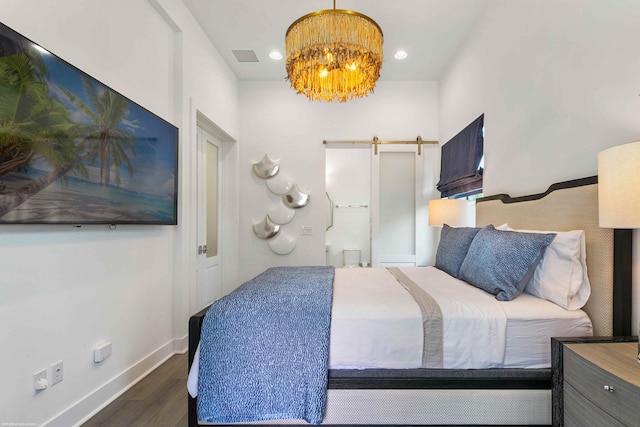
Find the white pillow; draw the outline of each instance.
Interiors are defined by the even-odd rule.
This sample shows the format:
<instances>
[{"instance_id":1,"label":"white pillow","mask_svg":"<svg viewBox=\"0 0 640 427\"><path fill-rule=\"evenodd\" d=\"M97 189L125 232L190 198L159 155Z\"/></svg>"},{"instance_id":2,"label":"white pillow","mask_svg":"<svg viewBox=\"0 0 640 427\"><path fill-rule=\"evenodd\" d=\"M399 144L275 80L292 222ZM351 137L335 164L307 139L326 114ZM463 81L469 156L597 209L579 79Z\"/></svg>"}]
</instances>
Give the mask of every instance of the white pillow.
<instances>
[{"instance_id":1,"label":"white pillow","mask_svg":"<svg viewBox=\"0 0 640 427\"><path fill-rule=\"evenodd\" d=\"M586 303L590 295L591 290L587 272L585 234L583 230L576 230L564 232L553 231L515 230L511 229L507 223L496 228L511 231L543 233L556 233L556 237L547 248L524 291L535 296L552 302L568 310L576 310L582 308Z\"/></svg>"}]
</instances>

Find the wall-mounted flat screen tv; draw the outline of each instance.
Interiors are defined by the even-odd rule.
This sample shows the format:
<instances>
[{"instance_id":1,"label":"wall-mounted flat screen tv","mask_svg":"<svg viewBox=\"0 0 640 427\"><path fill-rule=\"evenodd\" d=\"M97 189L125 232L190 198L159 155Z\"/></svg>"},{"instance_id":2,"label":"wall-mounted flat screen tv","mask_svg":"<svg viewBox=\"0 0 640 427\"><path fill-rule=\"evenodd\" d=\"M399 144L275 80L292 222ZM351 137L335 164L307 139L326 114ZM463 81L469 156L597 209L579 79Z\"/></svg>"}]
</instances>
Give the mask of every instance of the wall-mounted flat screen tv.
<instances>
[{"instance_id":1,"label":"wall-mounted flat screen tv","mask_svg":"<svg viewBox=\"0 0 640 427\"><path fill-rule=\"evenodd\" d=\"M4 25L0 22L0 224L148 224L177 225L178 129L174 126Z\"/></svg>"}]
</instances>

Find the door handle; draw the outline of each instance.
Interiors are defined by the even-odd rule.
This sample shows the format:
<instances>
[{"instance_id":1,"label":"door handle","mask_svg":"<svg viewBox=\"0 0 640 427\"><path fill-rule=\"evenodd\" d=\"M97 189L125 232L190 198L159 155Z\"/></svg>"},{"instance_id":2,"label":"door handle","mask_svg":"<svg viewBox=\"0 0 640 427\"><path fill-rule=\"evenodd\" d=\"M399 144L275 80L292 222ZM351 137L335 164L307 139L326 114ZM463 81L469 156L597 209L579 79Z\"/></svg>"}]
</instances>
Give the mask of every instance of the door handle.
<instances>
[{"instance_id":1,"label":"door handle","mask_svg":"<svg viewBox=\"0 0 640 427\"><path fill-rule=\"evenodd\" d=\"M208 246L206 245L202 245L198 246L198 255L200 255L207 252L208 250Z\"/></svg>"}]
</instances>

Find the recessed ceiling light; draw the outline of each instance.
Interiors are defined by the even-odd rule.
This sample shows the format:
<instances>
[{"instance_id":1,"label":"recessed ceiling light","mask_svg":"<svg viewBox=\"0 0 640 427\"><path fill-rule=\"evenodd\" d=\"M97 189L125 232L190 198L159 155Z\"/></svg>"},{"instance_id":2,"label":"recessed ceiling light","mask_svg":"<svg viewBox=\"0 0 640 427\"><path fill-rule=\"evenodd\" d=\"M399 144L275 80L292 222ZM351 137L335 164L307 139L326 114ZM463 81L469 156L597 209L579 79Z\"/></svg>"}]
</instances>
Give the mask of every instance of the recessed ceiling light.
<instances>
[{"instance_id":1,"label":"recessed ceiling light","mask_svg":"<svg viewBox=\"0 0 640 427\"><path fill-rule=\"evenodd\" d=\"M283 57L282 53L279 51L274 49L269 53L269 57L274 60L281 60Z\"/></svg>"},{"instance_id":2,"label":"recessed ceiling light","mask_svg":"<svg viewBox=\"0 0 640 427\"><path fill-rule=\"evenodd\" d=\"M400 49L395 52L394 57L395 59L402 60L406 58L407 58L408 54L404 49Z\"/></svg>"}]
</instances>

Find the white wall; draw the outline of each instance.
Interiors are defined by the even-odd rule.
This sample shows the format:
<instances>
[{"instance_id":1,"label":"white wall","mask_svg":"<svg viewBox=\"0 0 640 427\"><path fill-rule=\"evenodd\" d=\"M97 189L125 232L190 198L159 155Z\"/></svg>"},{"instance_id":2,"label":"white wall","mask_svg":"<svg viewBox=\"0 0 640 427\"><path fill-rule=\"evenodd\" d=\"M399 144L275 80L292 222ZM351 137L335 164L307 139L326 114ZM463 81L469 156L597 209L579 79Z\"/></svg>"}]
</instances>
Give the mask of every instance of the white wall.
<instances>
[{"instance_id":1,"label":"white wall","mask_svg":"<svg viewBox=\"0 0 640 427\"><path fill-rule=\"evenodd\" d=\"M240 231L239 236L241 281L248 280L270 266L283 265L325 265L325 149L322 140L368 140L372 138L410 140L420 135L424 140L435 140L438 133L437 82L378 82L375 93L366 98L353 100L347 103L313 103L301 95L296 95L287 82L240 82L240 126L242 137L240 156ZM252 163L259 161L266 153L280 160L281 170L291 176L301 189L311 194L311 201L308 206L298 210L292 222L284 226L283 231L297 238L297 247L288 255L277 255L270 251L267 241L260 240L253 234L252 225L263 219L268 208L279 199L268 192L265 181L256 177L251 168ZM425 147L425 157L431 162L438 158L439 147ZM308 225L313 227L313 236L299 236L299 226ZM425 188L436 188L433 175L425 174ZM427 228L425 211L423 228Z\"/></svg>"},{"instance_id":2,"label":"white wall","mask_svg":"<svg viewBox=\"0 0 640 427\"><path fill-rule=\"evenodd\" d=\"M173 42L176 54L172 64L175 73L174 86L177 94L174 106L181 130L181 149L180 162L181 178L179 219L181 218L176 239L176 268L174 292L174 336L184 336L187 332L187 324L184 319L196 310L196 276L197 262L194 249L202 242L197 242L197 203L196 184L197 180L196 143L197 122L203 125L223 143L221 153L223 160L222 182L223 190L223 206L221 215L224 226L221 234L223 291L228 291L237 287L238 253L237 237L238 229L238 165L239 145L236 141L239 135L238 100L238 87L236 78L181 0L148 0L173 30Z\"/></svg>"},{"instance_id":3,"label":"white wall","mask_svg":"<svg viewBox=\"0 0 640 427\"><path fill-rule=\"evenodd\" d=\"M190 172L195 164L194 138L196 108L232 136L238 134L237 82L180 0L87 2L83 0L3 0L1 21L149 110L180 127L180 198L179 227L141 226L120 226L113 232L102 226L0 226L0 344L0 365L5 366L0 389L0 423L19 423L68 427L85 418L145 372L177 350L184 350L194 277L195 258L189 250L195 243L191 211L195 202ZM32 392L32 374L60 360L64 361L64 381L36 395ZM113 342L113 356L98 366L92 363L92 348L103 340ZM238 162L236 143L228 151L232 166ZM229 172L231 188L237 188L237 170ZM225 273L236 276L235 258ZM235 204L228 208L237 218L237 195ZM230 228L237 231L237 219ZM234 251L235 240L227 245Z\"/></svg>"},{"instance_id":4,"label":"white wall","mask_svg":"<svg viewBox=\"0 0 640 427\"><path fill-rule=\"evenodd\" d=\"M605 148L640 139L640 60L637 43L640 38L640 3L636 0L618 0L611 2L596 0L490 0L484 14L440 82L440 140L446 141L481 113L485 113L485 167L484 194L508 193L514 196L545 191L552 182L597 175L597 153ZM634 325L638 324L638 275L634 274ZM638 270L640 258L636 233L634 270Z\"/></svg>"}]
</instances>

